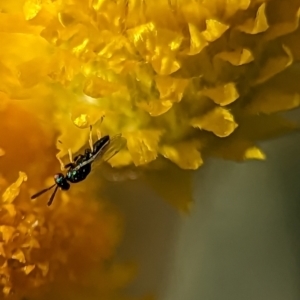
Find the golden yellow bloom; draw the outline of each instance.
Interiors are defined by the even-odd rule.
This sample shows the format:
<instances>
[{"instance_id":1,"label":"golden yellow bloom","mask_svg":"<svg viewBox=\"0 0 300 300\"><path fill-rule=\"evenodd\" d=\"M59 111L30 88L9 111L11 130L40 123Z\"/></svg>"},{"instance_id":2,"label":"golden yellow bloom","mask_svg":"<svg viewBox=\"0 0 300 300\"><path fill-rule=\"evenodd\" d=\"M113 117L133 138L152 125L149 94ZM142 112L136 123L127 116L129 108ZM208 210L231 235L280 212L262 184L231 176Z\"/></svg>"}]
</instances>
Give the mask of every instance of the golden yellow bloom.
<instances>
[{"instance_id":1,"label":"golden yellow bloom","mask_svg":"<svg viewBox=\"0 0 300 300\"><path fill-rule=\"evenodd\" d=\"M14 99L27 99L33 102L26 107L33 105L53 120L62 138L67 141L59 156L66 155L66 146L76 150L85 142L86 132L81 134L83 138L70 139L75 129L68 121L69 117L77 127L85 128L105 115L106 119L102 126L103 131L110 134L122 132L127 139L128 150L112 160L111 164L118 167L132 164L139 166L149 164L161 155L184 169L196 169L203 164L203 154L228 156L224 148L237 146L233 159L261 159L265 156L256 146L252 126L261 118L277 126L277 121L270 114L299 106L298 86L294 84L296 75L291 67L299 56L297 47L299 15L299 4L296 0L284 1L186 1L83 1L79 0L43 1L28 0L2 5L2 13L0 18L2 47L1 85L6 97ZM286 122L286 128L294 127Z\"/></svg>"},{"instance_id":2,"label":"golden yellow bloom","mask_svg":"<svg viewBox=\"0 0 300 300\"><path fill-rule=\"evenodd\" d=\"M292 129L292 125L270 114L294 108L299 106L297 78L299 74L292 67L299 57L298 37L299 5L296 0L282 2L277 1L158 1L43 1L28 0L1 3L0 32L2 44L0 54L2 59L0 67L2 99L26 100L25 108L39 111L39 115L54 124L64 143L59 156L65 155L67 148L78 149L86 142L87 131L76 131L72 123L81 128L94 123L104 115L103 131L112 134L122 132L128 141L128 151L125 150L111 161L113 166L142 165L148 164L161 155L184 169L196 169L203 164L203 156L217 155L229 159L242 160L251 158L260 159L265 157L256 145L256 140L282 129ZM267 126L253 127L267 122Z\"/></svg>"},{"instance_id":3,"label":"golden yellow bloom","mask_svg":"<svg viewBox=\"0 0 300 300\"><path fill-rule=\"evenodd\" d=\"M109 161L112 166L126 171L131 169L146 170L145 180L175 206L187 212L191 205L189 171L198 169L208 157L215 156L230 160L265 159L265 155L256 144L259 140L292 130L296 125L281 118L277 113L299 107L300 79L297 63L300 58L299 1L295 0L161 0L87 0L13 0L0 2L0 112L0 158L3 189L16 180L19 171L25 172L29 179L19 196L5 196L10 205L10 210L2 209L13 220L12 213L28 215L35 206L41 209L33 214L32 225L37 221L56 230L55 213L37 204L29 204L29 193L45 185L45 179L58 171L54 164L55 145L59 151L58 158L63 159L70 147L75 152L87 143L89 124L93 125L104 134L122 134L127 140L127 147ZM92 225L99 226L92 203L83 209L82 197L75 188L68 197L78 199L77 204L69 204L68 199L62 199L58 214L61 218L57 225L72 230L71 221L83 210L83 222L88 215L93 215ZM41 284L46 276L54 276L51 270L44 276L36 261L28 259L28 270L34 265L29 275L39 271ZM14 286L12 282L2 282L6 293ZM3 270L10 266L4 258ZM105 119L100 127L99 122L103 115ZM91 180L90 187L97 184ZM42 242L36 238L43 250ZM54 143L58 139L64 143ZM23 260L21 253L17 258ZM25 175L21 173L21 182ZM74 205L70 211L67 207Z\"/></svg>"}]
</instances>

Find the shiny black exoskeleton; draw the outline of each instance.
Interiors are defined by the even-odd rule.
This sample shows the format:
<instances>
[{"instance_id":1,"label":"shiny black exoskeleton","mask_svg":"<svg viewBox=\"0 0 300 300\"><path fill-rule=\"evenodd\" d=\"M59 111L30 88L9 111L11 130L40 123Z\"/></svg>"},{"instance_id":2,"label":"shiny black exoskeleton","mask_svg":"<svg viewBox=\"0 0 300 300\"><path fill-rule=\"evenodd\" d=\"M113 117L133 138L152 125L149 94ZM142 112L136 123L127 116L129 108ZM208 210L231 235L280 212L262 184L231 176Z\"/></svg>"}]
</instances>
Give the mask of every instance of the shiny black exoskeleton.
<instances>
[{"instance_id":1,"label":"shiny black exoskeleton","mask_svg":"<svg viewBox=\"0 0 300 300\"><path fill-rule=\"evenodd\" d=\"M53 200L58 188L62 190L68 190L70 187L70 183L77 183L83 181L90 173L92 168L92 164L98 156L100 156L107 150L111 140L109 136L105 136L97 140L93 145L92 150L86 149L84 153L79 155L74 158L74 161L64 166L67 171L66 176L61 173L57 173L54 177L55 184L50 187L43 190L33 195L30 199L34 199L42 194L56 186L55 189L48 202L48 206L52 205ZM118 146L107 160L113 156L122 148ZM122 139L120 134L118 138Z\"/></svg>"}]
</instances>

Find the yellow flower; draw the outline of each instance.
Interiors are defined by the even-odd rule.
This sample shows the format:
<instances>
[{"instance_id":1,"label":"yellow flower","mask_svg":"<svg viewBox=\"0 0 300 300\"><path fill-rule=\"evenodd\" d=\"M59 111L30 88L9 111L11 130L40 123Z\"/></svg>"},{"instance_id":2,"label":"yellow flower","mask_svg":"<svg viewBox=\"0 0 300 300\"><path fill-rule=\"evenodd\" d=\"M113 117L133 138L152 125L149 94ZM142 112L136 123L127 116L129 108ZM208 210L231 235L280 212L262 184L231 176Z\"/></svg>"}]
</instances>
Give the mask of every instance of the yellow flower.
<instances>
[{"instance_id":1,"label":"yellow flower","mask_svg":"<svg viewBox=\"0 0 300 300\"><path fill-rule=\"evenodd\" d=\"M238 149L230 158L238 160L251 159L261 159L265 156L257 146L252 127L260 118L277 126L278 118L274 120L272 114L299 106L298 86L294 84L296 75L291 67L297 60L299 48L296 47L298 38L299 6L297 1L228 1L215 0L209 1L92 1L45 1L28 0L2 5L1 24L2 55L4 59L1 66L2 85L5 96L14 99L28 99L26 106L39 106L39 114L50 117L49 122L54 121L61 138L67 141L59 156L65 156L67 147L77 150L86 140L86 132L78 133L79 137L72 139L75 128L68 118L80 128L86 128L105 115L106 119L102 126L103 132L111 134L122 132L128 141L128 149L111 161L114 166L144 166L162 156L184 169L196 169L203 164L203 155L217 155L229 158L226 147ZM286 129L291 129L293 125L285 122Z\"/></svg>"},{"instance_id":2,"label":"yellow flower","mask_svg":"<svg viewBox=\"0 0 300 300\"><path fill-rule=\"evenodd\" d=\"M20 203L30 210L36 205L42 210L34 215L34 223L40 217L51 227L55 218L40 204L29 204L29 193L45 185L46 178L58 171L54 166L55 146L59 151L57 158L64 160L69 148L74 152L86 145L91 124L103 134L121 134L127 139L127 146L108 162L112 166L118 168L115 172L103 165L107 175L135 178L141 172L145 172L144 179L165 198L182 211L187 211L191 208L190 170L198 169L208 157L214 156L237 161L248 159L265 159L265 154L258 146L257 141L294 130L298 126L280 117L277 113L300 107L297 63L300 57L299 14L300 5L297 0L278 1L274 0L185 0L173 1L89 0L13 0L0 2L0 111L2 110L0 122L0 163L5 187L14 182L19 171L25 172L28 177L25 191L15 198L9 198L16 212L23 213L14 203ZM77 201L61 200L61 226L72 229L68 216L75 217L84 206L76 188L67 196ZM94 216L95 227L98 219L88 204L83 213ZM90 180L89 188L95 190L96 183ZM8 292L12 284L2 283ZM69 205L77 206L70 211L66 209ZM62 144L54 142L61 139ZM104 116L101 126L99 121Z\"/></svg>"}]
</instances>

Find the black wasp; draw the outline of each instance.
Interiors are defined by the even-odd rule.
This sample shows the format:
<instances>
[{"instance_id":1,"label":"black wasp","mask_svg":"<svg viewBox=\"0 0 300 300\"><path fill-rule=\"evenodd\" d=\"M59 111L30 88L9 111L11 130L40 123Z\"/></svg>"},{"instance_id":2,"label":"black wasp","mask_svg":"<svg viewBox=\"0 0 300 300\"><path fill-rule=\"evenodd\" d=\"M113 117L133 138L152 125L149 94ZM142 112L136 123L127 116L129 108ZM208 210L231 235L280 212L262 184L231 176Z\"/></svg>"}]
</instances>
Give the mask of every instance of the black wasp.
<instances>
[{"instance_id":1,"label":"black wasp","mask_svg":"<svg viewBox=\"0 0 300 300\"><path fill-rule=\"evenodd\" d=\"M126 139L120 135L122 134L116 135L111 138L107 135L101 138L99 133L98 135L98 139L93 145L92 138L92 129L90 126L90 138L89 142L90 146L90 149L85 149L84 154L79 154L73 160L71 151L69 149L70 163L64 166L67 171L65 175L61 173L54 174L54 185L40 191L32 196L31 195L31 199L35 199L41 195L54 187L55 189L48 202L49 207L52 203L56 193L59 187L62 190L68 190L70 187L70 183L77 183L82 181L88 176L91 171L92 167L92 163L97 159L101 161L107 161L117 154L126 143Z\"/></svg>"}]
</instances>

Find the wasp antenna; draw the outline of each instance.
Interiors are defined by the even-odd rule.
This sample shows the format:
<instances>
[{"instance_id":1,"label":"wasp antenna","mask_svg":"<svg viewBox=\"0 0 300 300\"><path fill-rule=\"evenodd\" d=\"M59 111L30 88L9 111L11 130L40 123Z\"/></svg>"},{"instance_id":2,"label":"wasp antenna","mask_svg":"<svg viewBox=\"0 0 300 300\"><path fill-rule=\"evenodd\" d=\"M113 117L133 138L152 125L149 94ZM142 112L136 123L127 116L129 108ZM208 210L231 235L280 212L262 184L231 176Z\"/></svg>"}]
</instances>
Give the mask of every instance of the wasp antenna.
<instances>
[{"instance_id":1,"label":"wasp antenna","mask_svg":"<svg viewBox=\"0 0 300 300\"><path fill-rule=\"evenodd\" d=\"M49 200L47 204L49 207L51 205L54 199L56 193L58 189L58 185L57 185Z\"/></svg>"},{"instance_id":2,"label":"wasp antenna","mask_svg":"<svg viewBox=\"0 0 300 300\"><path fill-rule=\"evenodd\" d=\"M35 194L31 196L31 199L34 199L38 197L49 190L53 188L56 184L55 182L55 184L49 187L42 190Z\"/></svg>"}]
</instances>

